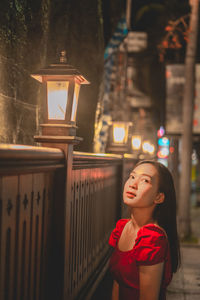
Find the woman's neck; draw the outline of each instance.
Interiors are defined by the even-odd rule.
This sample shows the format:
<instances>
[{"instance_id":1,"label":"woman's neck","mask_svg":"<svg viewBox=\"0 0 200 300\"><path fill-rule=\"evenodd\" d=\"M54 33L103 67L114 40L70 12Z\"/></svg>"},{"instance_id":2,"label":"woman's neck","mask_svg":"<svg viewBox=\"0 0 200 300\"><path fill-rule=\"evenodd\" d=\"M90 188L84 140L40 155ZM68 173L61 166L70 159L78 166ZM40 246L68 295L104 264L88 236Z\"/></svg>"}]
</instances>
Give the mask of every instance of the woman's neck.
<instances>
[{"instance_id":1,"label":"woman's neck","mask_svg":"<svg viewBox=\"0 0 200 300\"><path fill-rule=\"evenodd\" d=\"M153 219L152 212L150 215L149 211L145 213L143 209L141 213L140 210L134 209L135 210L131 212L131 219L133 226L137 229L139 229L145 225L146 225L151 223L156 224L155 220Z\"/></svg>"}]
</instances>

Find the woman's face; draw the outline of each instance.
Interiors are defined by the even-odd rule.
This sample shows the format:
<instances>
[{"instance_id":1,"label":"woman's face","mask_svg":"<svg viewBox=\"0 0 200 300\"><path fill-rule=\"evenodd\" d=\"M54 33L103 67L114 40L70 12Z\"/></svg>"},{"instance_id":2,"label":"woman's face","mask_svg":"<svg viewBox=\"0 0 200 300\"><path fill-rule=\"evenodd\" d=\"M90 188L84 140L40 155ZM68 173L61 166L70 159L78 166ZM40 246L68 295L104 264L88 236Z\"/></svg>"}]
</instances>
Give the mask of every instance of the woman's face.
<instances>
[{"instance_id":1,"label":"woman's face","mask_svg":"<svg viewBox=\"0 0 200 300\"><path fill-rule=\"evenodd\" d=\"M131 173L129 178L126 182L124 187L123 196L124 203L130 207L135 208L144 208L156 205L159 194L158 189L159 180L158 173L156 169L152 164L148 163L144 163L136 167Z\"/></svg>"}]
</instances>

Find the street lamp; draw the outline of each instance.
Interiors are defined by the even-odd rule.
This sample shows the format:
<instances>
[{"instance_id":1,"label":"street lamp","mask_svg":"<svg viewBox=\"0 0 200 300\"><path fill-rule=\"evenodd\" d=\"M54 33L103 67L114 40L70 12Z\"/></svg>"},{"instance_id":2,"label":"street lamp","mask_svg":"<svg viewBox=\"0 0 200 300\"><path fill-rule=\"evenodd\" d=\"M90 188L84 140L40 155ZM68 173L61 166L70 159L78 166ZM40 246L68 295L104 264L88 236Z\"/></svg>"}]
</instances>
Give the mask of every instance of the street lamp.
<instances>
[{"instance_id":1,"label":"street lamp","mask_svg":"<svg viewBox=\"0 0 200 300\"><path fill-rule=\"evenodd\" d=\"M129 129L132 124L131 122L116 121L112 121L109 131L108 145L106 150L107 152L118 153L123 153L128 152L129 148Z\"/></svg>"},{"instance_id":2,"label":"street lamp","mask_svg":"<svg viewBox=\"0 0 200 300\"><path fill-rule=\"evenodd\" d=\"M133 151L137 150L136 151L141 149L142 139L140 135L133 135L131 139L131 144Z\"/></svg>"},{"instance_id":3,"label":"street lamp","mask_svg":"<svg viewBox=\"0 0 200 300\"><path fill-rule=\"evenodd\" d=\"M140 135L132 135L131 140L131 146L132 150L131 148L133 155L137 158L138 158L141 152L142 142L142 136Z\"/></svg>"},{"instance_id":4,"label":"street lamp","mask_svg":"<svg viewBox=\"0 0 200 300\"><path fill-rule=\"evenodd\" d=\"M148 140L144 140L142 144L142 147L143 153L153 156L155 152L155 146Z\"/></svg>"},{"instance_id":5,"label":"street lamp","mask_svg":"<svg viewBox=\"0 0 200 300\"><path fill-rule=\"evenodd\" d=\"M42 130L42 136L35 136L35 140L39 142L47 143L56 141L61 142L65 142L69 140L82 140L79 138L75 138L76 130L76 114L77 110L80 87L83 84L89 84L89 82L81 75L79 71L72 66L66 63L66 52L62 50L60 58L60 62L56 64L53 64L34 73L31 76L38 81L45 84L46 88L45 115L45 123L41 124Z\"/></svg>"}]
</instances>

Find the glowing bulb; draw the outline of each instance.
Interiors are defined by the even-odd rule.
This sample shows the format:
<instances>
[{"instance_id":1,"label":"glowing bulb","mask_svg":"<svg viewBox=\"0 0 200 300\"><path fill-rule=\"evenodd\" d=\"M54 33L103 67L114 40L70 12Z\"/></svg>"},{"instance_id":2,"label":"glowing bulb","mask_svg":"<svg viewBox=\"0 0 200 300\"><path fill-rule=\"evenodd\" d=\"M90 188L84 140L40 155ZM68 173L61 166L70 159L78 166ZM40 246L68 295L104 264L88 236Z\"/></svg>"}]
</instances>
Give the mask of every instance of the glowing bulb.
<instances>
[{"instance_id":1,"label":"glowing bulb","mask_svg":"<svg viewBox=\"0 0 200 300\"><path fill-rule=\"evenodd\" d=\"M139 150L141 147L141 137L139 136L132 136L132 149L137 150Z\"/></svg>"},{"instance_id":2,"label":"glowing bulb","mask_svg":"<svg viewBox=\"0 0 200 300\"><path fill-rule=\"evenodd\" d=\"M143 152L149 152L149 145L150 145L149 141L144 141L142 145Z\"/></svg>"}]
</instances>

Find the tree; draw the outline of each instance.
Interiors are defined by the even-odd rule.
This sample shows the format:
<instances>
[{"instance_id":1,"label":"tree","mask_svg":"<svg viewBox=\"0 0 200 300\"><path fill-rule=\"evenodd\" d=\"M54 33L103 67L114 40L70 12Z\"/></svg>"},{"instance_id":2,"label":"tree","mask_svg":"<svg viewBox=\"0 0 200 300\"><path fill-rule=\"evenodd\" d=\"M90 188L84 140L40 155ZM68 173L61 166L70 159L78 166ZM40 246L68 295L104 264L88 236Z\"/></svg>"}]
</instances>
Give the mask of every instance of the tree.
<instances>
[{"instance_id":1,"label":"tree","mask_svg":"<svg viewBox=\"0 0 200 300\"><path fill-rule=\"evenodd\" d=\"M181 52L178 50L183 49L183 53L185 58L185 53L186 43L188 42L189 28L188 21L190 14L185 14L187 15L182 16L174 21L169 19L168 24L165 28L166 33L167 32L163 38L158 46L159 51L160 61L164 62L165 59L166 61L167 53L170 50L176 53L176 63L181 62L182 57L183 55L177 55L177 52ZM169 57L169 52L168 55Z\"/></svg>"},{"instance_id":2,"label":"tree","mask_svg":"<svg viewBox=\"0 0 200 300\"><path fill-rule=\"evenodd\" d=\"M183 129L182 140L181 163L180 190L179 193L180 197L179 206L179 216L180 234L182 238L189 236L191 232L190 223L190 201L191 183L190 185L191 177L191 165L192 143L193 116L194 106L195 73L196 49L197 45L198 25L199 0L190 0L191 9L190 26L189 38L186 50L185 67L185 85L183 103Z\"/></svg>"}]
</instances>

